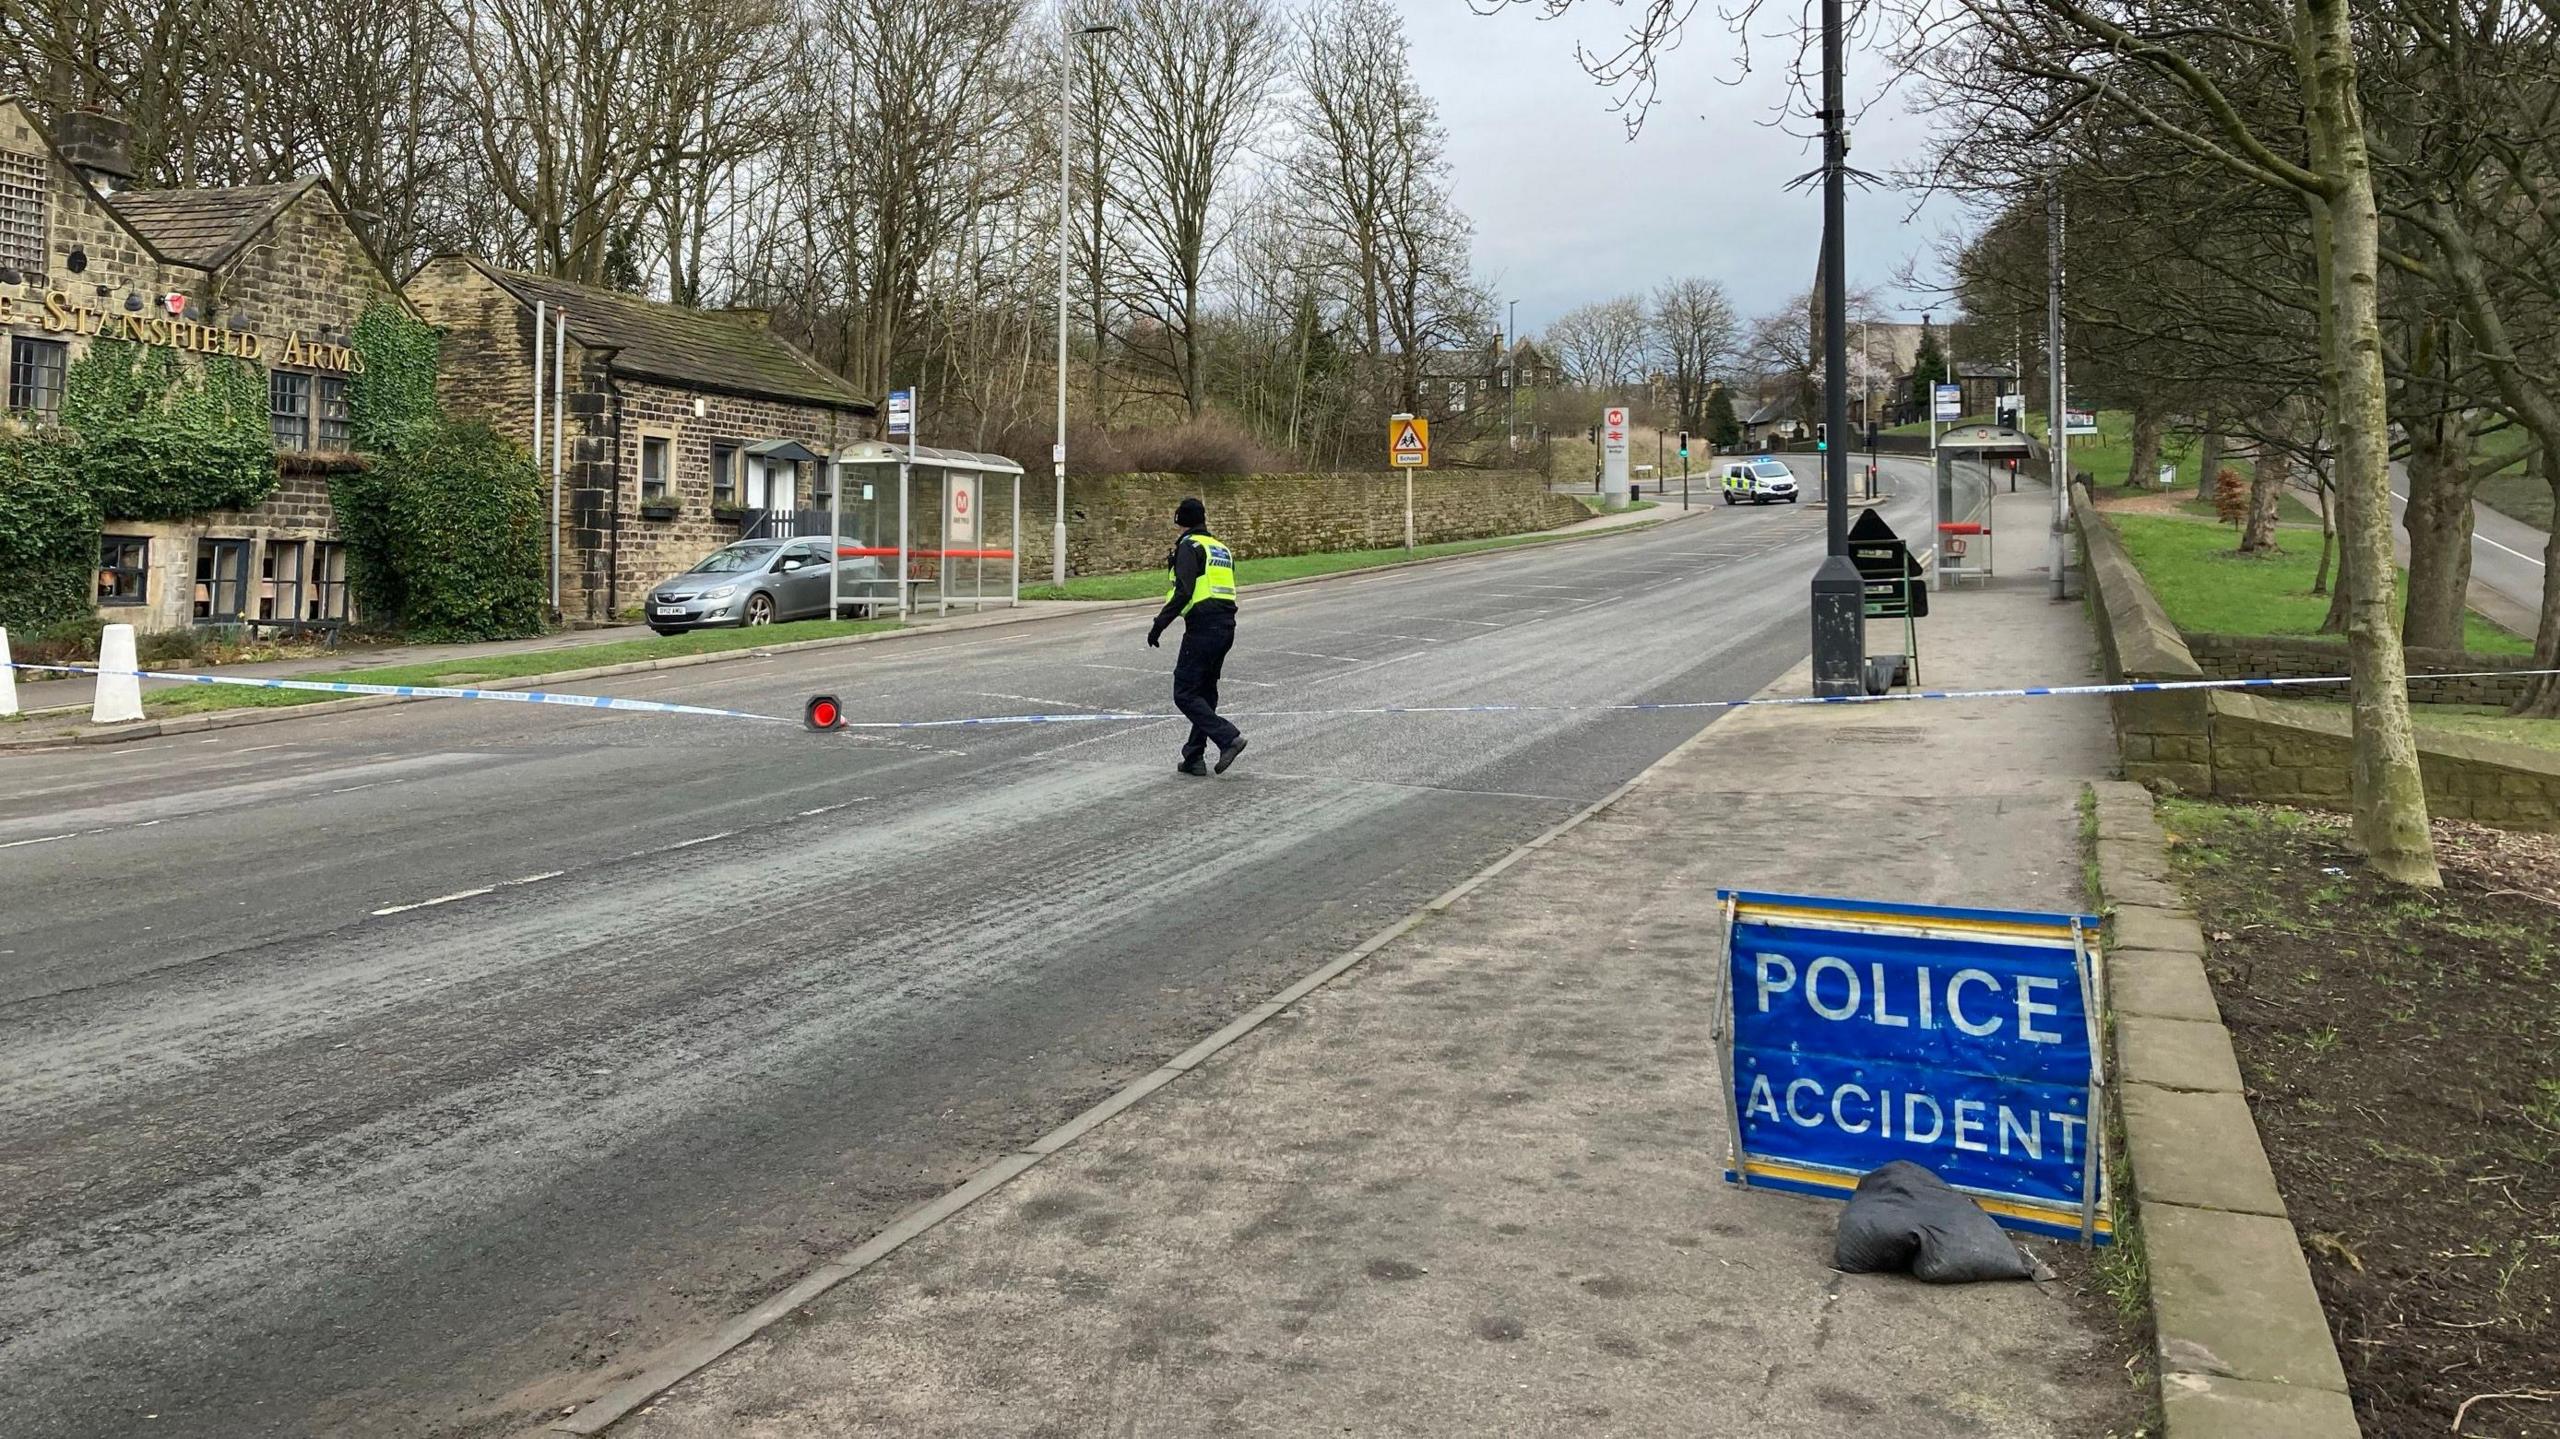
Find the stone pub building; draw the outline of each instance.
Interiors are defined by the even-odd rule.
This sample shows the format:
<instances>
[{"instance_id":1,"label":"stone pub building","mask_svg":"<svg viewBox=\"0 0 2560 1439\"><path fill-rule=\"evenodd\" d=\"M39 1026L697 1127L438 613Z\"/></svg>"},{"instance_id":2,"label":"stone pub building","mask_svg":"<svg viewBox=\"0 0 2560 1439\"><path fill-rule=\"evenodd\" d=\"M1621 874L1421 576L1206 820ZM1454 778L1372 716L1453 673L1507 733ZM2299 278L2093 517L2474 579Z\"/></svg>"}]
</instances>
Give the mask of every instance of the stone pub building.
<instances>
[{"instance_id":1,"label":"stone pub building","mask_svg":"<svg viewBox=\"0 0 2560 1439\"><path fill-rule=\"evenodd\" d=\"M571 622L605 622L640 607L649 588L728 542L755 533L822 533L833 475L832 455L874 434L876 406L775 332L761 311L699 310L498 268L469 256L443 255L427 262L407 283L408 298L444 334L438 395L449 413L482 418L531 447L535 431L535 324L543 315L542 471L550 481L555 337L565 311L566 354L561 403L562 613Z\"/></svg>"},{"instance_id":2,"label":"stone pub building","mask_svg":"<svg viewBox=\"0 0 2560 1439\"><path fill-rule=\"evenodd\" d=\"M333 625L352 618L345 562L329 497L328 474L352 463L346 390L361 361L348 345L352 326L371 303L400 299L397 283L358 235L329 187L320 180L218 189L135 189L120 123L103 115L69 112L49 130L21 102L0 98L0 335L7 348L7 408L13 423L43 425L58 418L69 367L102 337L244 360L266 370L281 486L255 509L149 522L106 518L96 596L102 617L152 631L207 624Z\"/></svg>"}]
</instances>

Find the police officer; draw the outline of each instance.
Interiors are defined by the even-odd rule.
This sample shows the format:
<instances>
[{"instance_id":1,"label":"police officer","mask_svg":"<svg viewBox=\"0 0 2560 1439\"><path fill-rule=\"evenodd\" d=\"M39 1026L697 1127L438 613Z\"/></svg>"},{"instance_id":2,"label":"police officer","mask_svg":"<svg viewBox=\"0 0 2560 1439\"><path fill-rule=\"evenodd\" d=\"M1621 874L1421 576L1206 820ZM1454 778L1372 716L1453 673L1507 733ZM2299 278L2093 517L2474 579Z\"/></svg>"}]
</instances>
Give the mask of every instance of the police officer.
<instances>
[{"instance_id":1,"label":"police officer","mask_svg":"<svg viewBox=\"0 0 2560 1439\"><path fill-rule=\"evenodd\" d=\"M1234 725L1217 714L1218 684L1224 661L1234 641L1237 587L1230 548L1206 531L1205 505L1198 497L1187 497L1178 504L1174 517L1182 531L1168 560L1172 581L1165 606L1156 617L1146 640L1150 647L1159 647L1161 634L1179 615L1186 625L1174 672L1174 704L1193 724L1176 769L1181 773L1203 777L1213 771L1204 763L1205 747L1214 742L1220 751L1213 772L1225 773L1248 744Z\"/></svg>"}]
</instances>

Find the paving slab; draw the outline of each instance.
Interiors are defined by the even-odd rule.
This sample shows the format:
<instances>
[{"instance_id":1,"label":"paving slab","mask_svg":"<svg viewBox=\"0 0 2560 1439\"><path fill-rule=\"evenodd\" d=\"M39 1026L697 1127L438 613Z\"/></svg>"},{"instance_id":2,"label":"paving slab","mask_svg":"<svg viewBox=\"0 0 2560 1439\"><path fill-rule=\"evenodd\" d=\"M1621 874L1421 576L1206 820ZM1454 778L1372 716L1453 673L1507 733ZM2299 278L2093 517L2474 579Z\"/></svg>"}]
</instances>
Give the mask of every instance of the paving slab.
<instances>
[{"instance_id":1,"label":"paving slab","mask_svg":"<svg viewBox=\"0 0 2560 1439\"><path fill-rule=\"evenodd\" d=\"M2338 1392L2188 1373L2167 1375L2162 1382L2164 1416L2170 1433L2178 1439L2355 1439L2361 1432L2350 1397Z\"/></svg>"},{"instance_id":2,"label":"paving slab","mask_svg":"<svg viewBox=\"0 0 2560 1439\"><path fill-rule=\"evenodd\" d=\"M2119 1014L2116 1027L2115 1049L2120 1077L2125 1083L2153 1085L2168 1089L2221 1091L2238 1094L2246 1089L2226 1030L2219 1024Z\"/></svg>"},{"instance_id":3,"label":"paving slab","mask_svg":"<svg viewBox=\"0 0 2560 1439\"><path fill-rule=\"evenodd\" d=\"M2141 1083L2121 1086L2118 1097L2127 1133L2126 1154L2141 1201L2283 1217L2287 1212L2245 1099L2235 1093L2168 1090Z\"/></svg>"},{"instance_id":4,"label":"paving slab","mask_svg":"<svg viewBox=\"0 0 2560 1439\"><path fill-rule=\"evenodd\" d=\"M2345 1379L2292 1224L2282 1218L2146 1203L2143 1218L2163 1374L2192 1373L2345 1393Z\"/></svg>"},{"instance_id":5,"label":"paving slab","mask_svg":"<svg viewBox=\"0 0 2560 1439\"><path fill-rule=\"evenodd\" d=\"M2222 1023L2218 1004L2200 956L2180 951L2113 949L2105 953L2109 1004L2116 1015L2161 1018L2215 1025Z\"/></svg>"}]
</instances>

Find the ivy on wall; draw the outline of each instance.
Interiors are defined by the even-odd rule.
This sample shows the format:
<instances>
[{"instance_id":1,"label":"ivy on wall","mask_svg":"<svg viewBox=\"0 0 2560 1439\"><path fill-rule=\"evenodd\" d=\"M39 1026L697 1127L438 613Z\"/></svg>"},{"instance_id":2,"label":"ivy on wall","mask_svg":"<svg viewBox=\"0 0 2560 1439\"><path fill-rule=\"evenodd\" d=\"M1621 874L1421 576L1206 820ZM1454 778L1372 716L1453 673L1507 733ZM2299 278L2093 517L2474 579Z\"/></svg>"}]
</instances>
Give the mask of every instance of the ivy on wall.
<instances>
[{"instance_id":1,"label":"ivy on wall","mask_svg":"<svg viewBox=\"0 0 2560 1439\"><path fill-rule=\"evenodd\" d=\"M440 340L435 328L413 318L398 305L379 300L366 309L351 332L351 345L364 359L364 371L351 378L348 395L353 440L357 450L378 455L393 453L434 428L440 417L436 396Z\"/></svg>"},{"instance_id":2,"label":"ivy on wall","mask_svg":"<svg viewBox=\"0 0 2560 1439\"><path fill-rule=\"evenodd\" d=\"M409 431L402 443L363 471L335 477L332 485L341 526L350 546L351 579L368 614L393 617L413 638L437 643L539 634L544 625L548 600L543 579L544 511L540 478L527 453L481 422L436 421Z\"/></svg>"},{"instance_id":3,"label":"ivy on wall","mask_svg":"<svg viewBox=\"0 0 2560 1439\"><path fill-rule=\"evenodd\" d=\"M377 302L360 318L350 338L366 364L349 388L350 416L356 446L374 456L368 469L331 477L332 498L350 557L350 579L363 612L431 643L506 638L542 632L547 612L544 515L540 479L526 452L483 424L450 422L435 400L440 336L395 305Z\"/></svg>"},{"instance_id":4,"label":"ivy on wall","mask_svg":"<svg viewBox=\"0 0 2560 1439\"><path fill-rule=\"evenodd\" d=\"M79 446L74 438L57 433L17 433L0 438L0 626L25 635L57 623L91 615L102 516L82 477Z\"/></svg>"},{"instance_id":5,"label":"ivy on wall","mask_svg":"<svg viewBox=\"0 0 2560 1439\"><path fill-rule=\"evenodd\" d=\"M268 385L261 369L237 359L207 355L190 375L173 349L101 337L67 370L60 423L79 436L80 470L101 513L140 520L175 519L208 511L250 509L274 493L279 479L270 430Z\"/></svg>"}]
</instances>

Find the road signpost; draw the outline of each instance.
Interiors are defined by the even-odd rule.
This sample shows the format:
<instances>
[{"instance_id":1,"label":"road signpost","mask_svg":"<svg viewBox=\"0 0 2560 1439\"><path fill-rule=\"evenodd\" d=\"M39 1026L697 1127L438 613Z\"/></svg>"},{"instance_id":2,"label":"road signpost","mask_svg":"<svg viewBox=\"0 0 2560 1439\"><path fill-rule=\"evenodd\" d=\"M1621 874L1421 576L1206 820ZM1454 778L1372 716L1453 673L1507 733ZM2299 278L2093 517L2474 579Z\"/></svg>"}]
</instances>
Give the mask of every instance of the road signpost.
<instances>
[{"instance_id":1,"label":"road signpost","mask_svg":"<svg viewBox=\"0 0 2560 1439\"><path fill-rule=\"evenodd\" d=\"M1429 465L1429 421L1407 413L1399 413L1389 418L1389 452L1391 464L1405 472L1405 521L1404 547L1409 553L1416 547L1413 472Z\"/></svg>"},{"instance_id":2,"label":"road signpost","mask_svg":"<svg viewBox=\"0 0 2560 1439\"><path fill-rule=\"evenodd\" d=\"M2113 1239L2104 1197L2103 1074L2096 1001L2101 975L2096 916L1959 908L1721 890L1727 923L1717 1011L1733 1161L1726 1178L1741 1185L1846 1199L1861 1176L1895 1159L1919 1163L1970 1196L2005 1227L2098 1243Z\"/></svg>"}]
</instances>

